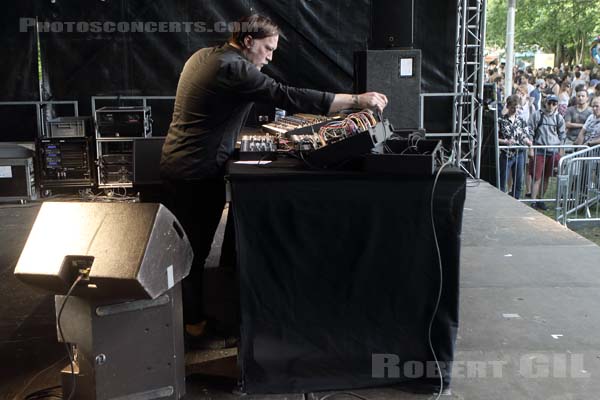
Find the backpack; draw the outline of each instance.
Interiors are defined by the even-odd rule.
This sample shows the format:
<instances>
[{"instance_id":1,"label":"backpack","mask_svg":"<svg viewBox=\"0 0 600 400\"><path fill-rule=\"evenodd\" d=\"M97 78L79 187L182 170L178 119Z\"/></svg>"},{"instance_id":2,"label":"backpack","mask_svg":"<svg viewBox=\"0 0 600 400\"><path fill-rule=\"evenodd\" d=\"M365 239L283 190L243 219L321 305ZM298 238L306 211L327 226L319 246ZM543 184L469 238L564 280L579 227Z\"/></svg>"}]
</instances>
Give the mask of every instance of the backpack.
<instances>
[{"instance_id":1,"label":"backpack","mask_svg":"<svg viewBox=\"0 0 600 400\"><path fill-rule=\"evenodd\" d=\"M539 134L539 128L542 127L544 114L542 110L538 110L538 113L540 116L539 120L536 127L534 131L534 141L538 138ZM555 120L555 125L556 133L558 136L559 128L559 121L558 117L559 113L555 112L554 118Z\"/></svg>"}]
</instances>

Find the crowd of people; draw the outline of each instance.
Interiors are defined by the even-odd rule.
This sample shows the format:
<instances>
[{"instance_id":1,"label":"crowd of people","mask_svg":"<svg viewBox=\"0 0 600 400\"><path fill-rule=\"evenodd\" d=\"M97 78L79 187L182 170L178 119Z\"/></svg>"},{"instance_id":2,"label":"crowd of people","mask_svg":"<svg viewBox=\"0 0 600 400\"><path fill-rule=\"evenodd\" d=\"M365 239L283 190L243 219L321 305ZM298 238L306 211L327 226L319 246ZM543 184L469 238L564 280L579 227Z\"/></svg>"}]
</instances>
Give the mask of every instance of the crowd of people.
<instances>
[{"instance_id":1,"label":"crowd of people","mask_svg":"<svg viewBox=\"0 0 600 400\"><path fill-rule=\"evenodd\" d=\"M600 144L600 67L583 68L579 66L534 69L530 67L524 69L515 68L510 93L505 93L504 66L491 63L488 68L486 82L496 84L496 101L498 112L498 138L501 149L499 158L500 178L500 188L519 199L525 185L525 196L532 199L532 207L544 210L548 207L538 199L543 199L550 178L556 169L561 156L569 149L569 145L585 145L592 146Z\"/></svg>"}]
</instances>

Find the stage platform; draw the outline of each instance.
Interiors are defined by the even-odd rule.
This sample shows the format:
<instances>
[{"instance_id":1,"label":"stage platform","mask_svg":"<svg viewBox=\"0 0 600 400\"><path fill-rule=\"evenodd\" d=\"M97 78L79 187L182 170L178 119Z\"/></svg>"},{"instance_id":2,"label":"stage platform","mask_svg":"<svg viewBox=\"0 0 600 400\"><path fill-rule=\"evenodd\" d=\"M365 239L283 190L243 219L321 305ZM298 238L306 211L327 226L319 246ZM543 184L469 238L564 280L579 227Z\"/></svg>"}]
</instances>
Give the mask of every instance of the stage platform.
<instances>
[{"instance_id":1,"label":"stage platform","mask_svg":"<svg viewBox=\"0 0 600 400\"><path fill-rule=\"evenodd\" d=\"M600 247L485 183L469 182L464 213L461 256L460 326L451 388L441 399L505 400L536 399L553 400L598 399L600 395ZM0 206L0 372L0 399L22 398L32 391L59 384L59 370L66 362L63 345L57 343L52 297L22 284L13 277L13 270L39 208L37 204ZM190 353L186 355L188 378L186 399L238 399L241 395L236 392L236 349ZM367 399L431 399L431 392L415 392L414 388L407 386L358 390L352 391ZM235 297L231 280L217 268L208 269L207 286L214 288L230 282L227 300L218 311L229 313ZM244 399L320 399L330 392L291 395L245 396ZM207 296L216 305L215 292L209 290ZM208 265L215 265L217 258L212 256ZM351 398L340 394L335 400Z\"/></svg>"}]
</instances>

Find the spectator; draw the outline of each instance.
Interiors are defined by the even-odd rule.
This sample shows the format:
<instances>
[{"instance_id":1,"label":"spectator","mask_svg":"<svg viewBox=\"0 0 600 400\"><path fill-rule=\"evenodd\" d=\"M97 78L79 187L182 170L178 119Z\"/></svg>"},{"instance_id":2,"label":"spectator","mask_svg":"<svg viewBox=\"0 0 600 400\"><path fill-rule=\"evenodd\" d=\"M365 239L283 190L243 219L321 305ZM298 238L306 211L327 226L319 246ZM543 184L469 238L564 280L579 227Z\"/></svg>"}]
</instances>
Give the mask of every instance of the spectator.
<instances>
[{"instance_id":1,"label":"spectator","mask_svg":"<svg viewBox=\"0 0 600 400\"><path fill-rule=\"evenodd\" d=\"M590 82L590 87L588 88L588 92L590 95L590 104L594 97L600 97L600 81L596 80Z\"/></svg>"},{"instance_id":2,"label":"spectator","mask_svg":"<svg viewBox=\"0 0 600 400\"><path fill-rule=\"evenodd\" d=\"M575 89L576 91L577 86L586 84L585 80L581 79L581 73L580 71L576 71L574 74L575 79L573 81L571 84L571 89L572 87L573 92L572 96L574 97L576 94Z\"/></svg>"},{"instance_id":3,"label":"spectator","mask_svg":"<svg viewBox=\"0 0 600 400\"><path fill-rule=\"evenodd\" d=\"M503 114L502 113L502 108L504 100L504 78L500 75L494 79L494 83L496 84L496 99L498 107L497 107L499 115Z\"/></svg>"},{"instance_id":4,"label":"spectator","mask_svg":"<svg viewBox=\"0 0 600 400\"><path fill-rule=\"evenodd\" d=\"M600 97L595 97L593 101L591 107L594 114L590 115L584 124L576 140L576 144L586 144L589 146L594 146L600 144Z\"/></svg>"},{"instance_id":5,"label":"spectator","mask_svg":"<svg viewBox=\"0 0 600 400\"><path fill-rule=\"evenodd\" d=\"M558 98L558 112L564 117L570 101L571 97L571 88L568 79L564 79L560 85L559 93Z\"/></svg>"},{"instance_id":6,"label":"spectator","mask_svg":"<svg viewBox=\"0 0 600 400\"><path fill-rule=\"evenodd\" d=\"M551 74L546 77L546 87L543 93L543 101L545 104L545 97L552 95L558 96L559 92L559 86L557 82L557 78L556 75Z\"/></svg>"},{"instance_id":7,"label":"spectator","mask_svg":"<svg viewBox=\"0 0 600 400\"><path fill-rule=\"evenodd\" d=\"M588 105L588 94L584 85L579 85L576 97L576 105L569 107L565 115L565 119L567 134L566 144L575 144L581 129L588 118L592 113L591 109Z\"/></svg>"},{"instance_id":8,"label":"spectator","mask_svg":"<svg viewBox=\"0 0 600 400\"><path fill-rule=\"evenodd\" d=\"M564 144L566 137L564 118L557 112L558 106L558 98L554 95L548 95L545 102L545 109L537 111L530 120L530 128L533 133L533 141L534 145L546 146L559 145ZM536 199L543 198L547 189L549 179L558 163L560 156L558 148L545 148L541 149L536 149L535 153L533 173L534 179L532 187L532 199ZM545 203L538 201L532 204L533 207L543 210L547 210Z\"/></svg>"},{"instance_id":9,"label":"spectator","mask_svg":"<svg viewBox=\"0 0 600 400\"><path fill-rule=\"evenodd\" d=\"M517 94L507 97L506 104L507 115L500 117L498 122L499 134L499 144L504 146L523 145L530 146L532 144L527 124L517 113L521 100ZM500 188L505 193L507 189L507 183L509 175L514 176L514 188L510 191L514 197L519 199L521 195L521 191L523 183L523 171L525 163L525 152L519 149L502 149L500 153Z\"/></svg>"},{"instance_id":10,"label":"spectator","mask_svg":"<svg viewBox=\"0 0 600 400\"><path fill-rule=\"evenodd\" d=\"M535 82L535 88L530 94L533 100L533 104L536 110L539 110L541 106L542 93L545 89L545 80L543 79L537 79Z\"/></svg>"},{"instance_id":11,"label":"spectator","mask_svg":"<svg viewBox=\"0 0 600 400\"><path fill-rule=\"evenodd\" d=\"M528 94L528 89L527 85L523 84L517 88L516 94L519 98L519 106L517 111L517 115L521 118L527 123L535 111L535 107L534 107L532 98Z\"/></svg>"}]
</instances>

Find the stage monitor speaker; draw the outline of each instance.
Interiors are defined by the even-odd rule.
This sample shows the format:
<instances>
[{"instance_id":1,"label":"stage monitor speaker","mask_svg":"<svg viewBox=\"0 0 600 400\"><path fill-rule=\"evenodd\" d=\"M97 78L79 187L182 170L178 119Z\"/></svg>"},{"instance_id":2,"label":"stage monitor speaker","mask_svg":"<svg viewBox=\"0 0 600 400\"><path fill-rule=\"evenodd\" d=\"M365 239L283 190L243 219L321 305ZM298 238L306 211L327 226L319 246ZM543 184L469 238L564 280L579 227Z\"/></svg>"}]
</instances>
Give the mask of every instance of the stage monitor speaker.
<instances>
[{"instance_id":1,"label":"stage monitor speaker","mask_svg":"<svg viewBox=\"0 0 600 400\"><path fill-rule=\"evenodd\" d=\"M80 274L84 276L83 281L73 291L73 296L119 299L154 299L169 290L189 273L193 254L188 238L173 214L161 204L111 203L45 202L41 208L16 266L15 275L23 282L52 291L57 294L64 294Z\"/></svg>"},{"instance_id":2,"label":"stage monitor speaker","mask_svg":"<svg viewBox=\"0 0 600 400\"><path fill-rule=\"evenodd\" d=\"M420 128L421 112L421 50L368 50L355 52L355 88L357 93L373 91L384 93L388 98L388 105L384 111L384 117L388 118L395 130L404 129L410 129L415 130Z\"/></svg>"},{"instance_id":3,"label":"stage monitor speaker","mask_svg":"<svg viewBox=\"0 0 600 400\"><path fill-rule=\"evenodd\" d=\"M412 48L414 44L414 0L407 1L371 0L371 38L369 48L374 49L399 48Z\"/></svg>"}]
</instances>

